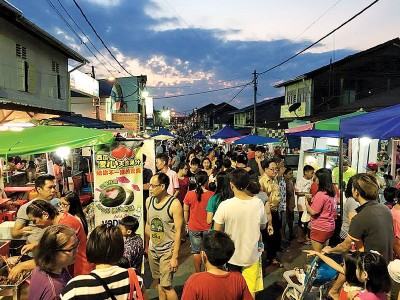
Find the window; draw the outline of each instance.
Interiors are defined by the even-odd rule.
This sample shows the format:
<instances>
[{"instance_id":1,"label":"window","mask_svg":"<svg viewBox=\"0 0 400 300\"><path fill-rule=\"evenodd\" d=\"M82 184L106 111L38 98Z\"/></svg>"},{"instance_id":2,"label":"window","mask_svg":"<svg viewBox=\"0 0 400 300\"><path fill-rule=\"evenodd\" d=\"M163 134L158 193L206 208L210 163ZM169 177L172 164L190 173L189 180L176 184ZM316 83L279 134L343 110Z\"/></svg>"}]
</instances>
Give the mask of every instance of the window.
<instances>
[{"instance_id":1,"label":"window","mask_svg":"<svg viewBox=\"0 0 400 300\"><path fill-rule=\"evenodd\" d=\"M286 95L287 101L285 102L289 105L293 104L297 102L296 99L296 90L292 90L294 91L288 91L287 93L287 97Z\"/></svg>"},{"instance_id":2,"label":"window","mask_svg":"<svg viewBox=\"0 0 400 300\"><path fill-rule=\"evenodd\" d=\"M27 51L26 47L23 46L19 44L16 44L16 56L21 58L25 60L27 59Z\"/></svg>"},{"instance_id":3,"label":"window","mask_svg":"<svg viewBox=\"0 0 400 300\"><path fill-rule=\"evenodd\" d=\"M59 72L59 63L52 61L52 71L58 74Z\"/></svg>"}]
</instances>

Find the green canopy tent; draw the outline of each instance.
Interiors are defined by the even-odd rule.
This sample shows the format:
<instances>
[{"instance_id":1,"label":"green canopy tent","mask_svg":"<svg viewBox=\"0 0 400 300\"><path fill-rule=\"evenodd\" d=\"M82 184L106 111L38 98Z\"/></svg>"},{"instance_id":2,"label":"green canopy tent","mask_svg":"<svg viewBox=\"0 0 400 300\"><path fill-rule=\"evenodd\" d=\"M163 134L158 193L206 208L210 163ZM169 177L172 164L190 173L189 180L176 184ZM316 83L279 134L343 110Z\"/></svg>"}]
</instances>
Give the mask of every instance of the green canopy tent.
<instances>
[{"instance_id":1,"label":"green canopy tent","mask_svg":"<svg viewBox=\"0 0 400 300\"><path fill-rule=\"evenodd\" d=\"M69 126L40 126L26 128L21 131L4 131L0 132L0 156L5 156L42 153L54 151L58 148L64 146L72 149L77 148L111 143L114 139L113 133L100 130Z\"/></svg>"},{"instance_id":2,"label":"green canopy tent","mask_svg":"<svg viewBox=\"0 0 400 300\"><path fill-rule=\"evenodd\" d=\"M314 128L317 130L338 131L340 130L340 120L343 119L367 113L361 109L352 113L339 116L319 121L315 123L314 124Z\"/></svg>"}]
</instances>

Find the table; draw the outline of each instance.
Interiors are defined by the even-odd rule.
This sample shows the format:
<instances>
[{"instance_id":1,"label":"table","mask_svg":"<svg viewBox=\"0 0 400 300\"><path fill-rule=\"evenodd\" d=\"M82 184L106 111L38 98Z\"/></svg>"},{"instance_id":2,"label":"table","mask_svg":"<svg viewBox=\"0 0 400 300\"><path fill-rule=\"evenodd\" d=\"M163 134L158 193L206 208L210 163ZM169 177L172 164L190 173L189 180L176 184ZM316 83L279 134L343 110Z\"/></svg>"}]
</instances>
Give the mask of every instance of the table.
<instances>
[{"instance_id":1,"label":"table","mask_svg":"<svg viewBox=\"0 0 400 300\"><path fill-rule=\"evenodd\" d=\"M35 189L35 187L33 186L22 186L20 187L5 187L4 190L7 193L16 193L17 195L17 199L23 199L24 195L28 193Z\"/></svg>"}]
</instances>

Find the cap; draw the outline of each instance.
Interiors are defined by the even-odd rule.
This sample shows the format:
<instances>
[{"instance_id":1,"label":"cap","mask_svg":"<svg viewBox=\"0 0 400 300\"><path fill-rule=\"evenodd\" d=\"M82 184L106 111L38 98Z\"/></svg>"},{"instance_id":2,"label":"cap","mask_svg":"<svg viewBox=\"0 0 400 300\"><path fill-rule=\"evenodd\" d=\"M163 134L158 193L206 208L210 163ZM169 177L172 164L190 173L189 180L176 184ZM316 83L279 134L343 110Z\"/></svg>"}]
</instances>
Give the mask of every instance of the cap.
<instances>
[{"instance_id":1,"label":"cap","mask_svg":"<svg viewBox=\"0 0 400 300\"><path fill-rule=\"evenodd\" d=\"M369 162L365 167L365 168L370 170L377 171L378 169L378 164L374 162Z\"/></svg>"}]
</instances>

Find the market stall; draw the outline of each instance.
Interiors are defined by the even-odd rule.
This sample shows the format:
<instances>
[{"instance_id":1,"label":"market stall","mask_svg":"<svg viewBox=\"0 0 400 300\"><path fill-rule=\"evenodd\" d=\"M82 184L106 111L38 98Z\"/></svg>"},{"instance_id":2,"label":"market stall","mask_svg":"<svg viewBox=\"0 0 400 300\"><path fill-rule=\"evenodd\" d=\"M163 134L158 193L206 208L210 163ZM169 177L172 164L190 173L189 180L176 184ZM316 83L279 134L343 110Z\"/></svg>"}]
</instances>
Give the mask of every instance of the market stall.
<instances>
[{"instance_id":1,"label":"market stall","mask_svg":"<svg viewBox=\"0 0 400 300\"><path fill-rule=\"evenodd\" d=\"M400 162L398 161L400 144L399 137L400 139L400 104L367 113L363 115L353 117L340 122L340 132L342 137L349 138L359 137L364 138L364 142L369 142L370 139L391 140L390 146L392 161L391 163L390 174L395 174L396 169L400 167Z\"/></svg>"}]
</instances>

